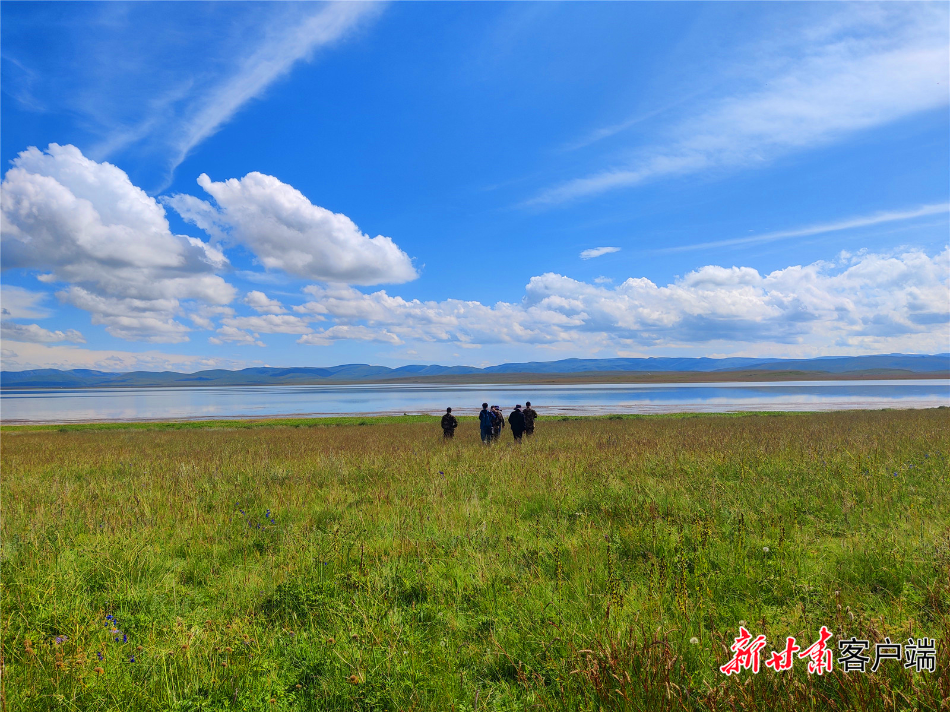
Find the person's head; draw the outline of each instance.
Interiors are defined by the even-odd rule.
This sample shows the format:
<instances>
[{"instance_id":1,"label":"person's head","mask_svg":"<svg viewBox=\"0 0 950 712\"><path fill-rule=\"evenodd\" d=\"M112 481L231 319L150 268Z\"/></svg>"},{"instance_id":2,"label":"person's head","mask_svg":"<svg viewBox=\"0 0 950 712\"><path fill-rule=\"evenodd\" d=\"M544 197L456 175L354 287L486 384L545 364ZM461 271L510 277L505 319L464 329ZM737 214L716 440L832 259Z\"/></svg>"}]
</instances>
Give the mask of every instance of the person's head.
<instances>
[{"instance_id":1,"label":"person's head","mask_svg":"<svg viewBox=\"0 0 950 712\"><path fill-rule=\"evenodd\" d=\"M515 406L515 410L521 410L521 407L523 407L519 404Z\"/></svg>"},{"instance_id":2,"label":"person's head","mask_svg":"<svg viewBox=\"0 0 950 712\"><path fill-rule=\"evenodd\" d=\"M488 407L488 403L486 402L487 403L483 403L482 406L483 409L487 409Z\"/></svg>"},{"instance_id":3,"label":"person's head","mask_svg":"<svg viewBox=\"0 0 950 712\"><path fill-rule=\"evenodd\" d=\"M447 407L446 410L447 413L451 413L452 412L452 408L451 407Z\"/></svg>"},{"instance_id":4,"label":"person's head","mask_svg":"<svg viewBox=\"0 0 950 712\"><path fill-rule=\"evenodd\" d=\"M529 407L531 406L531 402L530 401L526 401L525 407Z\"/></svg>"}]
</instances>

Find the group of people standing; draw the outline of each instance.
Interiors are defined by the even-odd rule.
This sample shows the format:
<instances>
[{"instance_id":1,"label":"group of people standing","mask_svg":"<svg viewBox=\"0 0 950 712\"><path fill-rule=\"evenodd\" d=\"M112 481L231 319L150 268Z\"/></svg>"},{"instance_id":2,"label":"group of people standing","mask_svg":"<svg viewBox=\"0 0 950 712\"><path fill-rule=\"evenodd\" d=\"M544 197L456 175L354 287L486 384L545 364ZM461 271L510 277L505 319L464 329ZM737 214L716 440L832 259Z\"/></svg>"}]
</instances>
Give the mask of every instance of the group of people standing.
<instances>
[{"instance_id":1,"label":"group of people standing","mask_svg":"<svg viewBox=\"0 0 950 712\"><path fill-rule=\"evenodd\" d=\"M500 438L501 432L505 427L506 420L499 406L495 405L489 407L489 403L483 403L482 408L478 415L482 442L488 444ZM524 435L533 435L538 414L531 406L531 401L527 401L523 410L520 404L516 405L514 409L507 418L507 423L516 442L521 442ZM441 420L444 438L449 439L453 438L455 430L458 426L458 419L452 415L452 408L447 408Z\"/></svg>"}]
</instances>

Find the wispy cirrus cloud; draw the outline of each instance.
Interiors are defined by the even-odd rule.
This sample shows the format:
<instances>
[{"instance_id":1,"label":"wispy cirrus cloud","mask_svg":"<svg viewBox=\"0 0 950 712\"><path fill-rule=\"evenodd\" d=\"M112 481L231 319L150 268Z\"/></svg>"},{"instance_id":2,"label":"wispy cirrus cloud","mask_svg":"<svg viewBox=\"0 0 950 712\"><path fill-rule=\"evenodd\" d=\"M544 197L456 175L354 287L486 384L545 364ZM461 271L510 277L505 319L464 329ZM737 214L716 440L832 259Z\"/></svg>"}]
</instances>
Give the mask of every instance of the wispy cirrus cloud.
<instances>
[{"instance_id":1,"label":"wispy cirrus cloud","mask_svg":"<svg viewBox=\"0 0 950 712\"><path fill-rule=\"evenodd\" d=\"M805 237L877 225L887 223L908 220L931 215L950 213L950 203L922 205L915 209L899 211L881 211L865 216L859 216L833 222L811 225L806 227L780 231L775 231L746 237L698 243L654 250L659 253L681 252L713 248L730 247L770 242L797 237Z\"/></svg>"},{"instance_id":2,"label":"wispy cirrus cloud","mask_svg":"<svg viewBox=\"0 0 950 712\"><path fill-rule=\"evenodd\" d=\"M27 109L74 116L86 140L74 140L94 160L136 158L136 181L159 193L169 185L177 167L199 145L226 125L239 111L320 50L334 45L380 12L382 5L368 2L342 3L244 3L238 4L182 3L172 12L160 5L107 3L71 7L68 22L63 22L62 12L42 8L35 11L45 26L42 52L32 34L14 29L4 35L4 92ZM143 28L148 28L149 41L142 41Z\"/></svg>"},{"instance_id":3,"label":"wispy cirrus cloud","mask_svg":"<svg viewBox=\"0 0 950 712\"><path fill-rule=\"evenodd\" d=\"M605 159L610 165L543 190L525 203L534 206L554 205L661 178L711 170L762 165L791 152L818 147L919 112L947 106L950 50L946 30L948 20L947 7L914 5L874 8L874 12L844 12L826 27L809 28L795 47L782 49L785 55L760 58L761 74L730 94L703 103L671 123L671 128L651 143L627 148L625 152ZM628 121L592 133L580 144L584 145L626 129Z\"/></svg>"},{"instance_id":4,"label":"wispy cirrus cloud","mask_svg":"<svg viewBox=\"0 0 950 712\"><path fill-rule=\"evenodd\" d=\"M290 71L294 65L311 57L316 50L340 39L362 20L378 12L379 5L371 3L352 3L340 2L323 6L318 11L274 32L249 56L238 64L234 72L206 94L194 97L188 115L174 133L168 183L173 172L196 146L219 130L242 106L262 93L275 81Z\"/></svg>"}]
</instances>

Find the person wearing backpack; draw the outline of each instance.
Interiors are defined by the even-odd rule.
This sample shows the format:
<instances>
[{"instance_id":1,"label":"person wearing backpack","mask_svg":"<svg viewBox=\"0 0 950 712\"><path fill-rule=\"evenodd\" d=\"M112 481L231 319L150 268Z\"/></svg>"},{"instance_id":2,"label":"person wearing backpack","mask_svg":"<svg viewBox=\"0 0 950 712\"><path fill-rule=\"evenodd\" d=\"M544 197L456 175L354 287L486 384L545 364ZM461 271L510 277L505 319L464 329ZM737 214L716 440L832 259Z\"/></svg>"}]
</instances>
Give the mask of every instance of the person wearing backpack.
<instances>
[{"instance_id":1,"label":"person wearing backpack","mask_svg":"<svg viewBox=\"0 0 950 712\"><path fill-rule=\"evenodd\" d=\"M525 423L525 435L529 437L533 435L535 426L535 421L539 414L531 407L530 401L527 401L523 412Z\"/></svg>"},{"instance_id":2,"label":"person wearing backpack","mask_svg":"<svg viewBox=\"0 0 950 712\"><path fill-rule=\"evenodd\" d=\"M492 437L493 440L497 440L500 436L501 431L505 426L505 419L503 414L498 405L494 405L491 409L493 418Z\"/></svg>"}]
</instances>

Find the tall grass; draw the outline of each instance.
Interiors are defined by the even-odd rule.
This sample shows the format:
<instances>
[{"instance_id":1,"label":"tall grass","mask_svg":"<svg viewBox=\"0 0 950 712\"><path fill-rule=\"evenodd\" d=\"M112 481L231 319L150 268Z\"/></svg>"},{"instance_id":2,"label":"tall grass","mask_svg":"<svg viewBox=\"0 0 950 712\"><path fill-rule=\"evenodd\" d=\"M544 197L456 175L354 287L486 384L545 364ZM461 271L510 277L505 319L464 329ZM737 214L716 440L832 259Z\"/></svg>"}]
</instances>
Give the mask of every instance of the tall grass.
<instances>
[{"instance_id":1,"label":"tall grass","mask_svg":"<svg viewBox=\"0 0 950 712\"><path fill-rule=\"evenodd\" d=\"M679 709L845 710L938 709L950 696L950 480L950 410L924 411L681 417L541 419L533 440L483 447L474 422L464 420L455 441L443 442L435 420L324 427L309 422L248 428L2 429L2 633L5 705L12 710L634 710ZM891 661L874 673L808 675L801 660L793 672L721 675L740 622L778 649L793 634L805 648L825 624L839 637L900 640L928 635L939 640L937 673L914 673Z\"/></svg>"}]
</instances>

